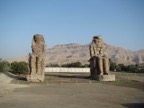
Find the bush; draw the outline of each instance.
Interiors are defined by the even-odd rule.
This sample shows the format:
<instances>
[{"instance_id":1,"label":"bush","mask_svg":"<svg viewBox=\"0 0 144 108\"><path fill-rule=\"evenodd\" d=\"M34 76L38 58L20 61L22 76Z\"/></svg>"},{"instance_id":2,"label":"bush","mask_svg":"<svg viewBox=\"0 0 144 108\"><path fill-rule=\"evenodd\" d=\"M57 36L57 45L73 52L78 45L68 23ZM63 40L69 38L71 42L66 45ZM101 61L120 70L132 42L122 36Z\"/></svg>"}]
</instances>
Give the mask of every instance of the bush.
<instances>
[{"instance_id":1,"label":"bush","mask_svg":"<svg viewBox=\"0 0 144 108\"><path fill-rule=\"evenodd\" d=\"M10 67L10 63L6 61L1 61L0 59L0 72L2 72L9 71Z\"/></svg>"},{"instance_id":2,"label":"bush","mask_svg":"<svg viewBox=\"0 0 144 108\"><path fill-rule=\"evenodd\" d=\"M140 72L140 69L138 65L137 64L135 65L130 65L126 66L122 64L118 64L117 69L118 67L118 71L122 71L129 72L137 73Z\"/></svg>"},{"instance_id":3,"label":"bush","mask_svg":"<svg viewBox=\"0 0 144 108\"><path fill-rule=\"evenodd\" d=\"M86 68L90 67L90 64L85 64L80 67L82 67Z\"/></svg>"},{"instance_id":4,"label":"bush","mask_svg":"<svg viewBox=\"0 0 144 108\"><path fill-rule=\"evenodd\" d=\"M48 64L50 65L46 65L46 67L61 67L57 64Z\"/></svg>"},{"instance_id":5,"label":"bush","mask_svg":"<svg viewBox=\"0 0 144 108\"><path fill-rule=\"evenodd\" d=\"M144 68L142 68L140 69L139 70L140 73L144 73Z\"/></svg>"},{"instance_id":6,"label":"bush","mask_svg":"<svg viewBox=\"0 0 144 108\"><path fill-rule=\"evenodd\" d=\"M61 65L61 66L57 64L49 64L45 66L48 67L81 67L85 68L86 67L90 67L90 65L89 64L85 64L83 65L79 62L73 62L75 63L70 63Z\"/></svg>"},{"instance_id":7,"label":"bush","mask_svg":"<svg viewBox=\"0 0 144 108\"><path fill-rule=\"evenodd\" d=\"M82 66L80 62L73 62L75 63L70 63L62 65L61 67L82 67Z\"/></svg>"},{"instance_id":8,"label":"bush","mask_svg":"<svg viewBox=\"0 0 144 108\"><path fill-rule=\"evenodd\" d=\"M110 69L111 71L115 71L117 67L116 63L111 61L110 62Z\"/></svg>"},{"instance_id":9,"label":"bush","mask_svg":"<svg viewBox=\"0 0 144 108\"><path fill-rule=\"evenodd\" d=\"M27 74L28 72L28 64L25 62L15 62L11 63L11 65L12 73L17 74Z\"/></svg>"},{"instance_id":10,"label":"bush","mask_svg":"<svg viewBox=\"0 0 144 108\"><path fill-rule=\"evenodd\" d=\"M135 65L130 65L129 67L129 71L132 72L136 73L139 72L139 67L138 67Z\"/></svg>"}]
</instances>

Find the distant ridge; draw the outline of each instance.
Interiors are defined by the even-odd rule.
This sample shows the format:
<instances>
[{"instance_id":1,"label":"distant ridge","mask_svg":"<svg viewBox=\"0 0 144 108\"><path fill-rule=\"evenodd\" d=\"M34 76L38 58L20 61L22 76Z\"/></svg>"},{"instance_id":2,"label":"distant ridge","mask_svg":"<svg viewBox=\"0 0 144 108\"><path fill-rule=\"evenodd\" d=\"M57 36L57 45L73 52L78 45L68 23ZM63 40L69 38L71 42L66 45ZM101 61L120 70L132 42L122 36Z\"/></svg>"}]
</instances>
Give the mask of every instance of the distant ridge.
<instances>
[{"instance_id":1,"label":"distant ridge","mask_svg":"<svg viewBox=\"0 0 144 108\"><path fill-rule=\"evenodd\" d=\"M89 52L89 44L82 45L80 44L72 43L70 44L63 44L57 45L51 48L49 48L47 49L46 62L48 64L59 64L59 65L73 62L77 62L77 61L82 63L83 64L89 64L89 62L88 61L90 57ZM144 63L144 50L142 50L134 51L123 48L110 45L106 44L105 44L107 49L107 53L109 57L113 61L117 63L118 64L126 64L124 65L137 64L135 63L139 64ZM17 61L28 61L28 56L24 56L26 57L23 57L15 59L8 59L6 60L10 62Z\"/></svg>"}]
</instances>

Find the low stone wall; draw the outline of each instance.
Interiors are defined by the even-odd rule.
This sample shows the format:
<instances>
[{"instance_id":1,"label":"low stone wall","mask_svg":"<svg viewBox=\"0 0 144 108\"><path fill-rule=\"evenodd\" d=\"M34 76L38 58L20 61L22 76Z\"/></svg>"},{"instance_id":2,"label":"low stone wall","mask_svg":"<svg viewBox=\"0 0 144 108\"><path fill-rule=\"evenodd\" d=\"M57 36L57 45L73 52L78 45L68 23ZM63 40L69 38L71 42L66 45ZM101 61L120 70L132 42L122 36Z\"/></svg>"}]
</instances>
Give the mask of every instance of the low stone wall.
<instances>
[{"instance_id":1,"label":"low stone wall","mask_svg":"<svg viewBox=\"0 0 144 108\"><path fill-rule=\"evenodd\" d=\"M90 68L70 68L56 67L46 67L45 70L45 72L73 72L82 73L80 72L85 73L89 73L90 72Z\"/></svg>"}]
</instances>

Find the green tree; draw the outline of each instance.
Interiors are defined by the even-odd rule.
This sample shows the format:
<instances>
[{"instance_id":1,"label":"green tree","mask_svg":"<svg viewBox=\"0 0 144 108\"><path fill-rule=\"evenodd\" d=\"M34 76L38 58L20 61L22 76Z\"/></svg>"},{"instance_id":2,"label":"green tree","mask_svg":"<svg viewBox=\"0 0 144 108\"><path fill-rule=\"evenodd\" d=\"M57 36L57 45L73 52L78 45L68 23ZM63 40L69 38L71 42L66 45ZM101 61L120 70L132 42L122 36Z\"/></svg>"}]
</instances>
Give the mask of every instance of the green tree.
<instances>
[{"instance_id":1,"label":"green tree","mask_svg":"<svg viewBox=\"0 0 144 108\"><path fill-rule=\"evenodd\" d=\"M118 64L117 69L119 71L124 71L125 69L125 68L124 64Z\"/></svg>"},{"instance_id":2,"label":"green tree","mask_svg":"<svg viewBox=\"0 0 144 108\"><path fill-rule=\"evenodd\" d=\"M27 74L28 70L28 64L25 62L16 62L16 61L12 63L11 64L12 73L17 74Z\"/></svg>"},{"instance_id":3,"label":"green tree","mask_svg":"<svg viewBox=\"0 0 144 108\"><path fill-rule=\"evenodd\" d=\"M50 65L46 65L46 67L61 67L57 64L48 64Z\"/></svg>"},{"instance_id":4,"label":"green tree","mask_svg":"<svg viewBox=\"0 0 144 108\"><path fill-rule=\"evenodd\" d=\"M75 63L70 63L62 65L61 67L81 67L82 66L80 62L73 62Z\"/></svg>"},{"instance_id":5,"label":"green tree","mask_svg":"<svg viewBox=\"0 0 144 108\"><path fill-rule=\"evenodd\" d=\"M124 64L118 64L119 71L132 72L139 72L139 66L137 65L129 65L125 66Z\"/></svg>"},{"instance_id":6,"label":"green tree","mask_svg":"<svg viewBox=\"0 0 144 108\"><path fill-rule=\"evenodd\" d=\"M82 67L87 68L85 67L90 67L90 65L89 64L85 64L80 67Z\"/></svg>"},{"instance_id":7,"label":"green tree","mask_svg":"<svg viewBox=\"0 0 144 108\"><path fill-rule=\"evenodd\" d=\"M0 72L2 72L9 71L10 67L10 63L6 61L0 61Z\"/></svg>"},{"instance_id":8,"label":"green tree","mask_svg":"<svg viewBox=\"0 0 144 108\"><path fill-rule=\"evenodd\" d=\"M139 67L136 65L129 65L129 71L132 72L136 73L139 72Z\"/></svg>"},{"instance_id":9,"label":"green tree","mask_svg":"<svg viewBox=\"0 0 144 108\"><path fill-rule=\"evenodd\" d=\"M142 68L140 69L139 70L140 73L144 73L144 68Z\"/></svg>"},{"instance_id":10,"label":"green tree","mask_svg":"<svg viewBox=\"0 0 144 108\"><path fill-rule=\"evenodd\" d=\"M110 69L111 71L115 71L117 67L117 65L114 61L113 63L110 59Z\"/></svg>"}]
</instances>

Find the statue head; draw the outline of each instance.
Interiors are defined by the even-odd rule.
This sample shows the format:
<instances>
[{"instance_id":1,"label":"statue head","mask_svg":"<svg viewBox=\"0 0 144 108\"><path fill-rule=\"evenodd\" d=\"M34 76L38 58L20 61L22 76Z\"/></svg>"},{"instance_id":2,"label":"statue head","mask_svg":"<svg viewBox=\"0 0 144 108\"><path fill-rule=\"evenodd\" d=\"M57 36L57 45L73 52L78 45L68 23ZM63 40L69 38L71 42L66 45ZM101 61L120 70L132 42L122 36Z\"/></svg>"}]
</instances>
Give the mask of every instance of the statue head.
<instances>
[{"instance_id":1,"label":"statue head","mask_svg":"<svg viewBox=\"0 0 144 108\"><path fill-rule=\"evenodd\" d=\"M93 42L98 45L102 45L103 44L103 40L101 36L94 36L93 38Z\"/></svg>"},{"instance_id":2,"label":"statue head","mask_svg":"<svg viewBox=\"0 0 144 108\"><path fill-rule=\"evenodd\" d=\"M46 46L43 35L39 34L35 34L32 39L32 53L36 55L41 55L41 54L45 53L46 49Z\"/></svg>"},{"instance_id":3,"label":"statue head","mask_svg":"<svg viewBox=\"0 0 144 108\"><path fill-rule=\"evenodd\" d=\"M44 36L40 34L36 34L35 36L34 34L33 40L36 44L40 44L45 42L43 37Z\"/></svg>"}]
</instances>

